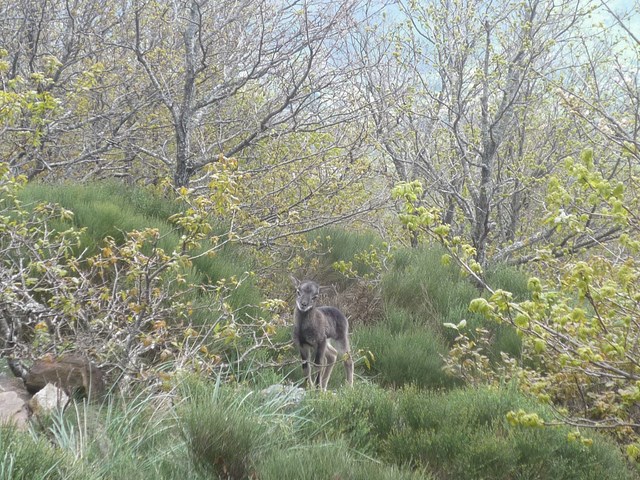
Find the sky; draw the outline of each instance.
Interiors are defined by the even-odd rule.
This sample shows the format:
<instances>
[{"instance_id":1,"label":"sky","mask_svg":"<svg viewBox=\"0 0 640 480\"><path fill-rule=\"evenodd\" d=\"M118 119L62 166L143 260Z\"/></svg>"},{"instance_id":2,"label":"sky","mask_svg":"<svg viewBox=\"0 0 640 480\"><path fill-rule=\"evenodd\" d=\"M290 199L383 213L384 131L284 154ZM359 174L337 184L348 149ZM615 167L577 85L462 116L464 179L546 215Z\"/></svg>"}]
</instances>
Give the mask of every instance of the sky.
<instances>
[{"instance_id":1,"label":"sky","mask_svg":"<svg viewBox=\"0 0 640 480\"><path fill-rule=\"evenodd\" d=\"M619 13L628 12L632 12L632 16L630 17L628 25L632 28L632 31L640 36L640 1L636 0L604 0L607 4L614 12ZM634 9L634 4L635 6L635 12Z\"/></svg>"}]
</instances>

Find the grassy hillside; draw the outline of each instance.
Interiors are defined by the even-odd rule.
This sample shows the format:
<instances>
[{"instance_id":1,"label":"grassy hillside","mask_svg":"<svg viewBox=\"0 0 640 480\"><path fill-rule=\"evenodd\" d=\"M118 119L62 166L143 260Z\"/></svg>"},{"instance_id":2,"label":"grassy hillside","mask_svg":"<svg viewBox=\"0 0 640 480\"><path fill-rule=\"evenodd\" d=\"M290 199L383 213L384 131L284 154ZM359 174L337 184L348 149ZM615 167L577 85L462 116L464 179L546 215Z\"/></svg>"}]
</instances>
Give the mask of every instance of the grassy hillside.
<instances>
[{"instance_id":1,"label":"grassy hillside","mask_svg":"<svg viewBox=\"0 0 640 480\"><path fill-rule=\"evenodd\" d=\"M598 434L590 434L590 443L568 440L571 430L566 427L535 428L510 425L505 418L509 411L523 409L539 413L543 418L552 418L550 412L510 388L458 388L445 393L409 387L398 390L386 389L365 381L357 381L355 388L331 393L309 393L300 404L291 404L286 397L266 396L248 386L235 386L192 378L180 383L172 395L174 407L170 407L169 398L147 393L122 401L111 400L99 408L74 405L63 415L54 415L37 437L7 429L0 430L0 445L5 455L0 468L1 479L42 479L85 478L89 479L204 478L313 479L350 478L361 479L586 479L634 479L616 446Z\"/></svg>"},{"instance_id":2,"label":"grassy hillside","mask_svg":"<svg viewBox=\"0 0 640 480\"><path fill-rule=\"evenodd\" d=\"M160 193L140 187L129 186L114 182L104 182L87 185L77 184L54 185L31 183L21 192L21 200L27 204L40 201L54 202L73 212L73 225L84 230L80 251L86 250L86 256L94 253L103 246L105 237L109 236L119 242L123 241L126 232L148 228L156 228L160 233L159 246L169 253L180 245L180 233L168 218L185 208L179 202ZM215 284L219 280L234 277L241 278L255 266L252 256L239 247L225 244L216 256L201 256L194 259L192 268L187 272L191 281L195 283ZM240 287L234 290L229 300L232 306L239 308L258 305L263 298L252 279L248 277ZM211 234L220 236L224 239L224 228L221 224L218 231Z\"/></svg>"},{"instance_id":3,"label":"grassy hillside","mask_svg":"<svg viewBox=\"0 0 640 480\"><path fill-rule=\"evenodd\" d=\"M355 388L345 388L342 367L335 368L329 393L309 391L299 404L284 396L267 396L260 390L274 383L295 384L301 380L301 368L294 351L285 349L255 349L238 366L219 366L211 378L176 371L166 392L146 388L124 398L108 397L101 406L77 403L37 425L35 435L16 432L9 428L0 429L0 480L30 478L145 479L149 478L312 479L349 478L360 479L631 479L634 475L617 445L599 434L562 427L510 424L510 412L534 413L545 421L554 421L553 411L518 392L516 386L470 387L444 373L443 361L456 333L443 325L466 320L470 328L480 327L492 331L491 358L496 360L501 350L517 357L520 347L519 338L510 328L490 323L468 311L469 302L481 293L452 267L442 264L440 249L393 249L382 263L372 262L366 252L386 250L381 240L373 234L333 229L315 233L316 248L298 253L317 265L315 280L336 287L325 299L348 310L353 324L352 341L357 363ZM113 184L82 186L30 186L23 192L23 201L45 200L58 202L75 212L74 225L86 229L83 242L86 249L98 249L105 235L122 240L124 231L152 227L162 231L165 248L174 248L180 238L167 219L182 208L178 203L143 189ZM243 273L259 266L248 250L230 244L213 258L194 261L192 275L204 283ZM516 270L498 269L490 273L492 283L526 297L525 278ZM233 300L239 306L256 306L275 292L261 291L250 279ZM290 339L290 326L279 327L270 339L274 345ZM349 276L339 272L335 262L352 262ZM252 344L249 337L234 345L238 350ZM286 278L287 271L277 271L272 277ZM281 315L289 322L291 306Z\"/></svg>"}]
</instances>

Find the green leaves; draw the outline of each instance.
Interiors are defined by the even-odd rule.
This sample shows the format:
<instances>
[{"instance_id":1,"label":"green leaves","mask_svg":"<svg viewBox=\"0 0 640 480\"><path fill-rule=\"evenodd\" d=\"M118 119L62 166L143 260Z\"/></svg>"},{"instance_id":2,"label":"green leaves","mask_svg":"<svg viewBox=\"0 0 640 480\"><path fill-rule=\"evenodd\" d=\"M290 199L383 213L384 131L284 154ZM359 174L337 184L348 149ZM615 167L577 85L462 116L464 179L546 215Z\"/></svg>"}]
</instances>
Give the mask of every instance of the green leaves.
<instances>
[{"instance_id":1,"label":"green leaves","mask_svg":"<svg viewBox=\"0 0 640 480\"><path fill-rule=\"evenodd\" d=\"M520 426L532 428L542 428L545 424L544 420L536 413L527 413L524 409L520 409L516 411L510 411L506 413L506 418L510 425L515 426Z\"/></svg>"},{"instance_id":2,"label":"green leaves","mask_svg":"<svg viewBox=\"0 0 640 480\"><path fill-rule=\"evenodd\" d=\"M470 302L469 311L473 313L479 313L487 317L491 317L495 310L495 307L488 302L485 298L476 298Z\"/></svg>"},{"instance_id":3,"label":"green leaves","mask_svg":"<svg viewBox=\"0 0 640 480\"><path fill-rule=\"evenodd\" d=\"M424 192L423 191L422 183L417 180L410 182L400 182L391 190L392 198L397 200L401 199L405 201L405 207L411 210L411 206L417 202L422 198Z\"/></svg>"}]
</instances>

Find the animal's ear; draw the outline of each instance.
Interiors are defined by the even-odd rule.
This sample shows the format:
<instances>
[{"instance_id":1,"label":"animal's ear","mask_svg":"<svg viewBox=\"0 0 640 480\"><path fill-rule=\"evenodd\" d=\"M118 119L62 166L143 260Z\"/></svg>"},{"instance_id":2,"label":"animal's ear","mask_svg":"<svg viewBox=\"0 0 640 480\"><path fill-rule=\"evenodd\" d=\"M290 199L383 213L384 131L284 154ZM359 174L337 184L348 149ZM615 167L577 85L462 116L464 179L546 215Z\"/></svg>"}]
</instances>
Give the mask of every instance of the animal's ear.
<instances>
[{"instance_id":1,"label":"animal's ear","mask_svg":"<svg viewBox=\"0 0 640 480\"><path fill-rule=\"evenodd\" d=\"M290 275L290 277L292 281L295 288L298 288L300 284L300 281L292 275Z\"/></svg>"}]
</instances>

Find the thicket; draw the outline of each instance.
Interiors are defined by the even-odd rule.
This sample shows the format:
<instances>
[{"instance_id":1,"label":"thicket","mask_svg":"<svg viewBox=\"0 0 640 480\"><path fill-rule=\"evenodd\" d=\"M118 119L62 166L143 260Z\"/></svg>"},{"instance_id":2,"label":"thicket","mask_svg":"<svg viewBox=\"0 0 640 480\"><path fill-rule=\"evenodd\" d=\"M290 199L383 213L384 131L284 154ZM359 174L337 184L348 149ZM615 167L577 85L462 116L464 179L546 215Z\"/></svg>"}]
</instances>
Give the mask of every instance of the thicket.
<instances>
[{"instance_id":1,"label":"thicket","mask_svg":"<svg viewBox=\"0 0 640 480\"><path fill-rule=\"evenodd\" d=\"M533 255L536 265L527 282L528 295L514 295L513 290L493 284L476 257L476 249L444 223L439 209L425 207L419 200L424 188L419 181L400 184L394 190L394 196L402 202L401 220L414 235L432 239L446 249L445 260L454 264L487 292L486 298L476 298L469 305L469 310L492 322L513 328L523 340L522 358L505 355L500 369L484 368L491 362L486 347L491 338L483 332L480 341L474 332L459 325L455 347L450 352L450 370L470 382L499 382L507 378L517 379L522 389L555 406L563 421L576 427L608 429L627 445L626 450L631 459L640 459L638 404L640 397L640 377L638 373L640 326L637 320L638 302L637 280L640 276L637 256L640 248L637 238L639 227L634 206L637 202L635 171L631 181L625 184L603 174L592 150L586 149L576 158L568 157L565 162L568 183L554 177L546 192L547 213L543 221L549 225L550 233L567 235L566 247L539 246ZM615 236L606 243L596 239L597 222L592 219L593 214L601 221L607 219ZM591 245L578 240L581 235L590 236L595 243ZM574 251L576 242L583 246Z\"/></svg>"},{"instance_id":2,"label":"thicket","mask_svg":"<svg viewBox=\"0 0 640 480\"><path fill-rule=\"evenodd\" d=\"M2 237L0 243L3 259L0 271L5 288L2 294L2 328L5 356L31 360L47 353L58 354L77 351L89 354L115 377L163 382L170 376L162 366L165 361L195 370L209 370L218 363L235 361L237 341L248 330L253 336L265 323L261 306L262 297L250 272L250 258L216 231L225 232L224 227L215 224L216 199L210 197L190 198L178 192L154 192L113 184L43 186L33 184L26 186L23 179L12 177L4 166L0 186L3 195L0 200Z\"/></svg>"}]
</instances>

